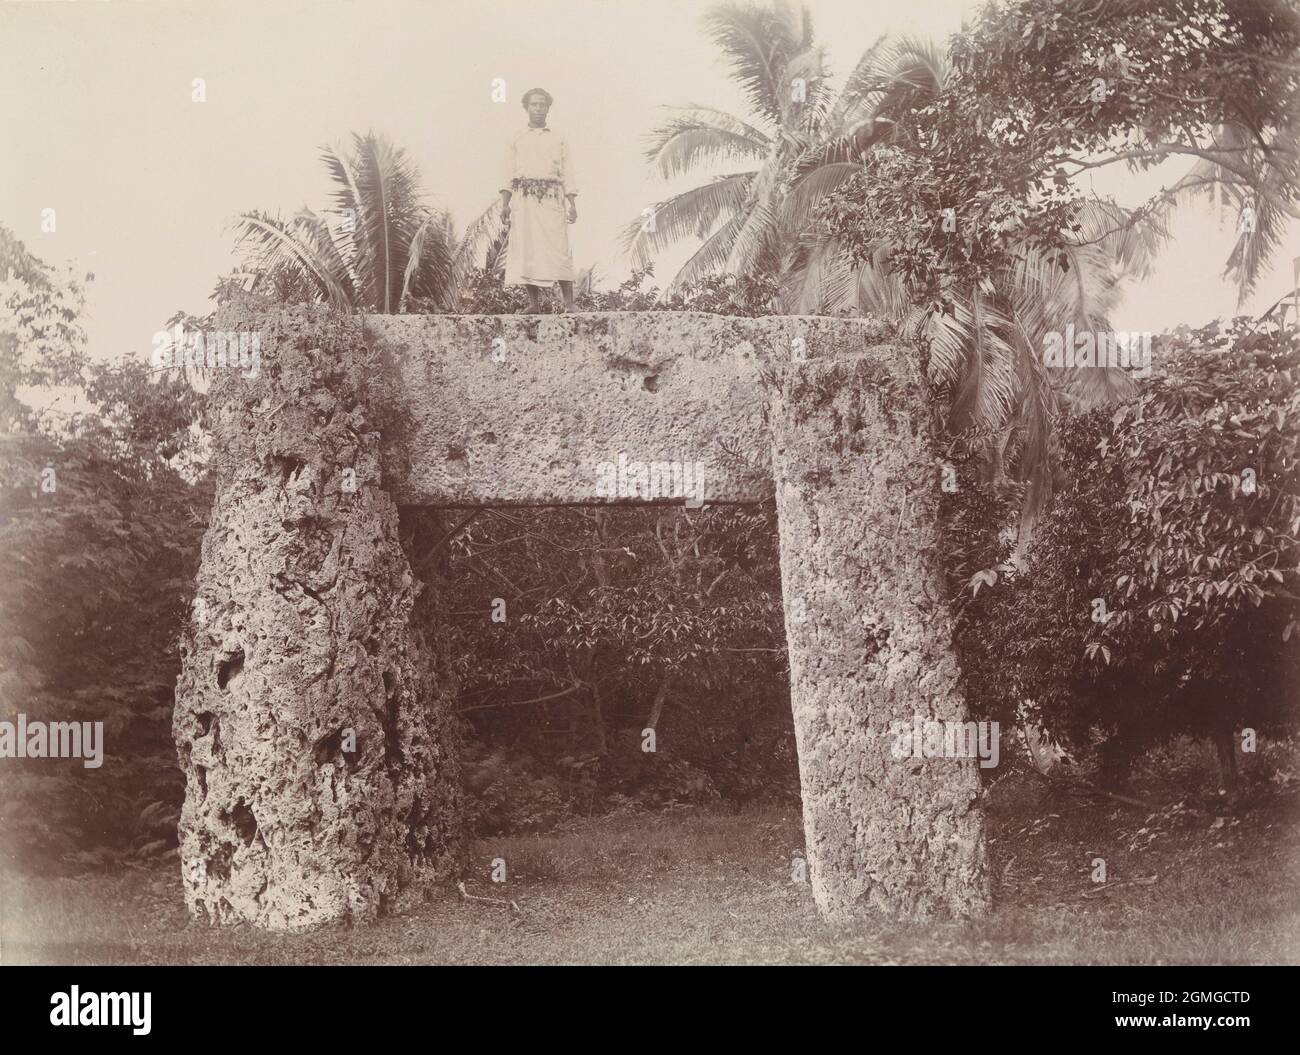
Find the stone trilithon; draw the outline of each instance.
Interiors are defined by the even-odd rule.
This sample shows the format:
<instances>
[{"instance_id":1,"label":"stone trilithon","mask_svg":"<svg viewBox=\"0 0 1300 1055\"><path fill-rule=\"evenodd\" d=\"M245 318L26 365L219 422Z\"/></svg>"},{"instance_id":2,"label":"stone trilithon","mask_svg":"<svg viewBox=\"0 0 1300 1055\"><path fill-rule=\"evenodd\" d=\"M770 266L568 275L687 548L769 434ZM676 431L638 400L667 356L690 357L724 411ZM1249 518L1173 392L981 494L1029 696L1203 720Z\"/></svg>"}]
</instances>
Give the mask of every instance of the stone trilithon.
<instances>
[{"instance_id":1,"label":"stone trilithon","mask_svg":"<svg viewBox=\"0 0 1300 1055\"><path fill-rule=\"evenodd\" d=\"M218 370L209 411L218 491L204 543L191 623L183 643L174 732L187 787L179 841L187 903L197 918L284 930L372 917L451 880L463 861L464 839L452 684L441 649L437 571L428 571L439 508L619 501L598 490L596 466L626 454L705 464L706 501L776 501L810 879L819 909L833 917L874 909L909 918L979 914L988 903L977 773L971 760L891 758L890 722L916 718L965 719L936 544L936 484L921 380L911 357L870 319L734 318L686 313L627 313L546 317L416 316L358 318L305 309L258 313L235 307L225 310L222 329L257 331L262 355L256 377Z\"/></svg>"}]
</instances>

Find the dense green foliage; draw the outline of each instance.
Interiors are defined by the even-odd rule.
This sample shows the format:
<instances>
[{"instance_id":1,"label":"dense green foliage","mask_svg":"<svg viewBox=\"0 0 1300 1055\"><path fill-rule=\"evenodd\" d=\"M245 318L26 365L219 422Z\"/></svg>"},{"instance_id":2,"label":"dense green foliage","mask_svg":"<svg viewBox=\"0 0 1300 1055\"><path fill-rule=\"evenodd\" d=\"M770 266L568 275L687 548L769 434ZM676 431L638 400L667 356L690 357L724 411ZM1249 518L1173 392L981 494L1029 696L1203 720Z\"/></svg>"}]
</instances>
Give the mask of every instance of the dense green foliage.
<instances>
[{"instance_id":1,"label":"dense green foliage","mask_svg":"<svg viewBox=\"0 0 1300 1055\"><path fill-rule=\"evenodd\" d=\"M1099 734L1113 734L1105 759L1119 771L1137 750L1180 733L1224 739L1244 727L1265 734L1293 728L1300 717L1300 589L1300 385L1300 337L1272 326L1253 333L1244 318L1222 333L1218 325L1167 336L1157 343L1158 371L1131 403L1069 417L1060 428L1065 480L1020 568L1011 562L1010 541L995 530L1008 507L977 488L950 495L950 533L969 540L957 553L954 588L961 591L959 644L971 703L981 712L1011 722L1023 702L1054 736L1075 747L1087 746Z\"/></svg>"},{"instance_id":2,"label":"dense green foliage","mask_svg":"<svg viewBox=\"0 0 1300 1055\"><path fill-rule=\"evenodd\" d=\"M187 613L211 492L180 471L194 453L199 397L179 379L153 376L138 360L108 365L87 360L80 326L81 286L34 259L10 233L0 227L0 271L10 275L1 290L6 314L0 329L0 366L9 426L0 435L0 703L0 719L104 722L105 756L101 767L90 771L77 759L5 759L0 839L13 859L29 865L102 861L104 853L149 855L174 842L175 810L181 784L172 753L170 724L179 628Z\"/></svg>"},{"instance_id":3,"label":"dense green foliage","mask_svg":"<svg viewBox=\"0 0 1300 1055\"><path fill-rule=\"evenodd\" d=\"M556 781L570 807L585 812L613 806L796 795L773 510L766 506L753 509L559 510L488 512L457 538L452 554L453 654L460 660L461 706L486 754L494 748L530 755L533 777Z\"/></svg>"},{"instance_id":4,"label":"dense green foliage","mask_svg":"<svg viewBox=\"0 0 1300 1055\"><path fill-rule=\"evenodd\" d=\"M1253 224L1243 224L1228 269L1248 291L1300 198L1300 64L1300 14L1287 0L1162 0L1150 3L1105 2L1087 5L1050 0L988 3L970 30L952 39L951 74L927 105L906 112L907 134L896 139L897 148L874 151L864 159L865 225L855 236L868 243L886 237L892 245L891 267L918 288L949 299L1010 265L1029 248L1055 254L1078 242L1081 206L1094 195L1083 173L1116 164L1144 170L1176 156L1196 163L1191 173L1135 210L1114 210L1114 228L1136 232L1178 198L1210 190L1241 213L1251 209ZM956 225L941 222L948 209L957 211Z\"/></svg>"},{"instance_id":5,"label":"dense green foliage","mask_svg":"<svg viewBox=\"0 0 1300 1055\"><path fill-rule=\"evenodd\" d=\"M850 295L864 311L891 317L926 341L930 374L950 391L949 422L955 429L981 429L996 470L1028 483L1022 505L1023 539L1051 495L1054 423L1066 404L1099 406L1132 395L1129 380L1119 369L1051 369L1044 364L1045 339L1051 333L1112 331L1110 316L1126 279L1148 275L1175 205L1203 193L1226 209L1239 234L1226 266L1244 297L1279 244L1286 221L1300 213L1300 16L1286 0L1160 0L1150 3L1001 0L986 4L968 30L953 37L943 60L915 68L905 100L891 106L888 138L866 126L833 149L863 162L821 205L823 230L810 237L806 272ZM1092 178L1100 170L1141 172L1168 161L1185 167L1164 190L1129 207L1097 193Z\"/></svg>"}]
</instances>

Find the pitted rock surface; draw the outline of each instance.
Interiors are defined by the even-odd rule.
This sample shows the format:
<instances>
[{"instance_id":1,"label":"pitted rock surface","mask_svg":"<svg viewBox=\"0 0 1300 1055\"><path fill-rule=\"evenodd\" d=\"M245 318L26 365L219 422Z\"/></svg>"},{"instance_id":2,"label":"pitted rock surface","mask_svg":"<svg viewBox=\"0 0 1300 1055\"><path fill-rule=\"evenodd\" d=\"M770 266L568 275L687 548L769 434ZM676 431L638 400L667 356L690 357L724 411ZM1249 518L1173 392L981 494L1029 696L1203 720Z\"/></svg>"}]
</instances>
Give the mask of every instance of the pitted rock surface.
<instances>
[{"instance_id":1,"label":"pitted rock surface","mask_svg":"<svg viewBox=\"0 0 1300 1055\"><path fill-rule=\"evenodd\" d=\"M764 363L850 352L886 338L885 328L875 320L814 317L736 318L702 313L619 312L530 316L370 316L365 321L367 339L380 350L398 382L394 390L396 428L386 437L385 466L400 503L446 506L621 503L629 498L599 493L600 466L626 454L628 461L702 464L706 502L761 501L771 496L771 466L759 379Z\"/></svg>"},{"instance_id":2,"label":"pitted rock surface","mask_svg":"<svg viewBox=\"0 0 1300 1055\"><path fill-rule=\"evenodd\" d=\"M464 845L455 717L436 542L442 535L441 507L643 501L601 492L598 465L619 458L705 463L705 502L775 500L810 877L818 908L832 918L870 909L908 918L979 915L989 902L977 773L971 759L894 759L891 721L966 720L937 556L937 480L918 355L872 320L811 317L736 318L665 312L548 316L342 316L324 311L226 309L223 330L257 329L262 339L259 377L218 376L210 418L219 491L203 547L193 623L186 637L173 729L187 786L179 833L187 903L197 918L289 929L373 916L455 876Z\"/></svg>"},{"instance_id":3,"label":"pitted rock surface","mask_svg":"<svg viewBox=\"0 0 1300 1055\"><path fill-rule=\"evenodd\" d=\"M379 376L375 356L366 350L357 320L304 312L259 319L263 358L257 379L218 378L211 423L219 490L203 547L193 623L184 645L173 730L187 786L179 837L186 897L192 913L213 922L249 922L269 928L295 929L347 918L369 918L425 885L451 876L462 840L456 746L448 686L437 684L423 630L410 622L418 587L399 542L397 506L382 486L372 381ZM240 329L242 323L228 315L223 328Z\"/></svg>"},{"instance_id":4,"label":"pitted rock surface","mask_svg":"<svg viewBox=\"0 0 1300 1055\"><path fill-rule=\"evenodd\" d=\"M966 722L937 545L937 483L927 429L929 417L915 360L875 350L785 366L771 376L770 403L786 631L810 883L818 908L832 919L870 909L905 918L982 915L989 900L977 762L968 758L894 758L893 721L912 729L915 718Z\"/></svg>"}]
</instances>

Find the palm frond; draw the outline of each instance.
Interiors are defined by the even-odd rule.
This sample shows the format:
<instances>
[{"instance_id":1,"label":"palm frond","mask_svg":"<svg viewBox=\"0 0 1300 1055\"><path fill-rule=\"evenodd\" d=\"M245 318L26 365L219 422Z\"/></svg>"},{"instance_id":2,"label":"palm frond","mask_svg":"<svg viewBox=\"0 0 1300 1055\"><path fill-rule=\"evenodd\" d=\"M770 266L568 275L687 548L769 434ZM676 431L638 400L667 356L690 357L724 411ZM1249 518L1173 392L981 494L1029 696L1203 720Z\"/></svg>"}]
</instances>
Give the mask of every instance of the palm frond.
<instances>
[{"instance_id":1,"label":"palm frond","mask_svg":"<svg viewBox=\"0 0 1300 1055\"><path fill-rule=\"evenodd\" d=\"M1015 364L1016 355L1004 336L1008 328L1008 319L977 287L968 297L955 299L951 314L928 309L922 315L923 332L930 345L930 369L932 374L955 386L948 426L958 432L974 427L990 430L1002 427L1010 419L1017 395Z\"/></svg>"},{"instance_id":2,"label":"palm frond","mask_svg":"<svg viewBox=\"0 0 1300 1055\"><path fill-rule=\"evenodd\" d=\"M906 332L924 336L928 309L916 305L906 285L889 267L890 246L883 244L873 247L865 263L858 268L856 293L859 308L862 312L893 322Z\"/></svg>"},{"instance_id":3,"label":"palm frond","mask_svg":"<svg viewBox=\"0 0 1300 1055\"><path fill-rule=\"evenodd\" d=\"M952 70L946 46L938 41L911 36L904 36L894 45L889 55L888 77L890 81L929 97L936 94L943 88L951 75Z\"/></svg>"},{"instance_id":4,"label":"palm frond","mask_svg":"<svg viewBox=\"0 0 1300 1055\"><path fill-rule=\"evenodd\" d=\"M857 275L836 234L824 229L804 235L782 276L780 290L783 309L790 314L839 313L851 310L857 306Z\"/></svg>"},{"instance_id":5,"label":"palm frond","mask_svg":"<svg viewBox=\"0 0 1300 1055\"><path fill-rule=\"evenodd\" d=\"M335 224L335 242L341 255L348 261L354 282L361 271L371 271L369 264L358 266L358 256L367 250L364 240L358 241L356 237L366 204L347 161L337 149L327 144L320 148L320 158L326 165L330 178L336 187L332 195L337 213L351 221Z\"/></svg>"},{"instance_id":6,"label":"palm frond","mask_svg":"<svg viewBox=\"0 0 1300 1055\"><path fill-rule=\"evenodd\" d=\"M237 247L251 247L256 267L267 272L281 271L288 267L296 267L311 280L319 292L320 297L337 310L348 311L351 303L349 291L336 275L331 273L328 263L311 244L282 220L259 212L242 213L231 222Z\"/></svg>"},{"instance_id":7,"label":"palm frond","mask_svg":"<svg viewBox=\"0 0 1300 1055\"><path fill-rule=\"evenodd\" d=\"M677 272L669 285L670 291L696 281L705 276L719 272L725 264L744 221L744 217L738 216L725 223L705 241Z\"/></svg>"},{"instance_id":8,"label":"palm frond","mask_svg":"<svg viewBox=\"0 0 1300 1055\"><path fill-rule=\"evenodd\" d=\"M449 219L445 214L436 213L423 222L409 241L409 247L398 304L398 313L405 313L407 303L422 266L437 270L443 280L430 283L437 290L442 292L445 306L452 306L450 293L456 286L450 281L454 268L450 265L449 241L451 234Z\"/></svg>"},{"instance_id":9,"label":"palm frond","mask_svg":"<svg viewBox=\"0 0 1300 1055\"><path fill-rule=\"evenodd\" d=\"M1141 279L1149 277L1159 252L1167 245L1170 235L1162 214L1157 213L1144 217L1111 201L1093 198L1082 202L1074 217L1080 229L1071 241L1098 246L1125 276Z\"/></svg>"},{"instance_id":10,"label":"palm frond","mask_svg":"<svg viewBox=\"0 0 1300 1055\"><path fill-rule=\"evenodd\" d=\"M1052 438L1056 401L1050 378L1040 353L1036 336L1025 328L1013 311L1009 318L1008 344L1016 354L1017 384L1021 395L1014 419L1014 429L1020 436L1019 464L1021 477L1027 485L1021 506L1018 538L1021 545L1027 545L1037 521L1052 495Z\"/></svg>"},{"instance_id":11,"label":"palm frond","mask_svg":"<svg viewBox=\"0 0 1300 1055\"><path fill-rule=\"evenodd\" d=\"M724 2L711 8L703 20L705 30L722 51L729 64L732 76L739 84L754 110L775 125L780 124L784 110L783 97L785 69L790 59L812 45L811 22L806 10L797 16L788 3L777 0L761 7Z\"/></svg>"},{"instance_id":12,"label":"palm frond","mask_svg":"<svg viewBox=\"0 0 1300 1055\"><path fill-rule=\"evenodd\" d=\"M746 211L743 224L737 234L726 263L726 270L734 274L749 274L755 271L760 260L771 249L780 229L780 218L777 206L768 198L760 198Z\"/></svg>"},{"instance_id":13,"label":"palm frond","mask_svg":"<svg viewBox=\"0 0 1300 1055\"><path fill-rule=\"evenodd\" d=\"M1203 195L1234 210L1233 221L1239 225L1238 237L1225 264L1224 274L1237 284L1239 306L1250 296L1266 264L1281 243L1287 218L1300 215L1300 120L1272 130L1268 149L1261 148L1254 132L1241 123L1222 125L1215 132L1208 157L1199 158L1184 177L1165 193L1166 212L1186 200ZM1251 224L1244 223L1246 206L1252 208ZM1250 179L1242 178L1241 169L1249 171Z\"/></svg>"},{"instance_id":14,"label":"palm frond","mask_svg":"<svg viewBox=\"0 0 1300 1055\"><path fill-rule=\"evenodd\" d=\"M1044 254L1034 249L1022 248L1008 273L999 277L999 285L1022 334L1038 351L1040 363L1048 332L1064 334L1071 325L1077 331L1110 332L1110 313L1118 303L1125 271L1115 245L1104 241L1090 245L1070 246L1063 251L1069 266L1061 267L1056 254ZM1104 405L1130 397L1133 390L1132 378L1121 368L1102 365L1052 369L1053 380L1076 408L1087 408Z\"/></svg>"},{"instance_id":15,"label":"palm frond","mask_svg":"<svg viewBox=\"0 0 1300 1055\"><path fill-rule=\"evenodd\" d=\"M797 231L804 231L814 219L818 207L827 196L840 188L862 170L858 164L846 161L822 164L797 178L792 188L781 204L782 222Z\"/></svg>"},{"instance_id":16,"label":"palm frond","mask_svg":"<svg viewBox=\"0 0 1300 1055\"><path fill-rule=\"evenodd\" d=\"M753 126L729 114L706 107L693 106L673 108L665 123L647 135L646 160L667 179L696 167L711 164L723 159L760 162L767 154L770 143L768 136Z\"/></svg>"},{"instance_id":17,"label":"palm frond","mask_svg":"<svg viewBox=\"0 0 1300 1055\"><path fill-rule=\"evenodd\" d=\"M457 302L464 287L464 282L478 259L490 253L492 245L501 238L505 230L501 222L501 201L497 199L467 226L455 251L453 263L452 291Z\"/></svg>"},{"instance_id":18,"label":"palm frond","mask_svg":"<svg viewBox=\"0 0 1300 1055\"><path fill-rule=\"evenodd\" d=\"M785 108L781 124L783 128L798 129L808 141L816 138L824 126L835 99L826 81L826 60L824 46L818 45L809 48L791 58L784 72ZM795 92L796 82L801 82L801 91Z\"/></svg>"},{"instance_id":19,"label":"palm frond","mask_svg":"<svg viewBox=\"0 0 1300 1055\"><path fill-rule=\"evenodd\" d=\"M704 237L721 219L729 219L741 210L750 194L755 173L740 173L719 177L708 183L684 192L654 206L650 216L633 220L624 230L622 241L640 267L649 261L652 255L688 236Z\"/></svg>"},{"instance_id":20,"label":"palm frond","mask_svg":"<svg viewBox=\"0 0 1300 1055\"><path fill-rule=\"evenodd\" d=\"M308 210L303 210L294 217L291 228L300 241L311 246L330 274L334 276L348 293L349 299L353 296L356 286L356 276L351 259L345 253L347 244L339 233L325 219Z\"/></svg>"},{"instance_id":21,"label":"palm frond","mask_svg":"<svg viewBox=\"0 0 1300 1055\"><path fill-rule=\"evenodd\" d=\"M367 306L376 312L391 313L399 297L410 240L428 215L419 202L418 175L403 151L371 132L365 136L354 135L355 150L353 164L357 190L366 207L358 218L358 228L368 247L370 273L363 276Z\"/></svg>"},{"instance_id":22,"label":"palm frond","mask_svg":"<svg viewBox=\"0 0 1300 1055\"><path fill-rule=\"evenodd\" d=\"M833 126L840 127L856 123L875 108L875 97L879 92L879 85L885 77L882 61L886 47L887 35L882 34L861 56L848 76L830 111L830 121Z\"/></svg>"}]
</instances>

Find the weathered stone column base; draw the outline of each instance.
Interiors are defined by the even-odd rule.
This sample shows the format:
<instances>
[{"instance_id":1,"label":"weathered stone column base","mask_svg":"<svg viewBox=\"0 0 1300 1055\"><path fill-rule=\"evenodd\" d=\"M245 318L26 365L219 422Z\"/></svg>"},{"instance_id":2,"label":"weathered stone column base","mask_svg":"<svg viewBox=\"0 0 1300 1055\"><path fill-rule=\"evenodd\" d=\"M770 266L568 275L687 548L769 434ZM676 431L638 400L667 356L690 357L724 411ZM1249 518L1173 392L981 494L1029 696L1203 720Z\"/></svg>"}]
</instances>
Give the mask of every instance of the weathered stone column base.
<instances>
[{"instance_id":1,"label":"weathered stone column base","mask_svg":"<svg viewBox=\"0 0 1300 1055\"><path fill-rule=\"evenodd\" d=\"M982 820L977 803L979 776L971 758L894 758L892 723L921 719L966 720L936 546L936 480L928 436L929 419L920 379L898 348L882 348L776 365L768 381L784 600L810 880L817 905L826 917L843 918L865 909L913 919L978 916L989 905Z\"/></svg>"},{"instance_id":2,"label":"weathered stone column base","mask_svg":"<svg viewBox=\"0 0 1300 1055\"><path fill-rule=\"evenodd\" d=\"M419 591L399 541L397 507L381 485L378 431L369 383L381 370L366 349L357 319L302 311L257 318L262 358L258 377L219 376L212 423L218 493L203 547L191 629L184 643L173 730L187 787L179 831L186 902L193 916L217 924L245 922L272 929L299 929L337 921L371 918L453 875L462 842L455 725L447 688L436 683L430 648L409 620ZM238 331L240 323L228 313L223 327Z\"/></svg>"}]
</instances>

